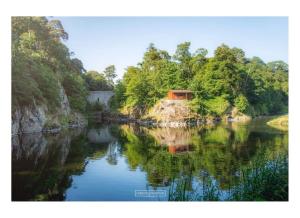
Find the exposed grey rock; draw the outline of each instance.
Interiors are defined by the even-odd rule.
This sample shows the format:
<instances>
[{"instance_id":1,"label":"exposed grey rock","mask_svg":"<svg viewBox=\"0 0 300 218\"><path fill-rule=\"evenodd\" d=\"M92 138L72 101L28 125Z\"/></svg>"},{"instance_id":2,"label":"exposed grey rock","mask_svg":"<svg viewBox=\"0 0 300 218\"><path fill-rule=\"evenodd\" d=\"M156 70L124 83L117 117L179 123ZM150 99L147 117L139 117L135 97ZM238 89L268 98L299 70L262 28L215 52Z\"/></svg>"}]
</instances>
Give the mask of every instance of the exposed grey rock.
<instances>
[{"instance_id":1,"label":"exposed grey rock","mask_svg":"<svg viewBox=\"0 0 300 218\"><path fill-rule=\"evenodd\" d=\"M11 120L12 118L11 130L11 134L14 135L18 134L20 126L21 114L21 113L20 109L16 109L14 113L12 113L12 117Z\"/></svg>"},{"instance_id":2,"label":"exposed grey rock","mask_svg":"<svg viewBox=\"0 0 300 218\"><path fill-rule=\"evenodd\" d=\"M60 95L59 93L60 97L61 109L61 113L64 115L69 115L71 110L70 107L69 103L68 98L63 87L61 85L60 90Z\"/></svg>"},{"instance_id":3,"label":"exposed grey rock","mask_svg":"<svg viewBox=\"0 0 300 218\"><path fill-rule=\"evenodd\" d=\"M85 117L84 118L82 114L74 112L72 114L69 103L68 98L63 87L59 83L60 87L60 91L59 95L60 99L60 107L55 114L49 114L46 105L37 105L35 104L31 107L26 107L18 108L12 112L12 121L11 134L14 135L24 133L32 133L44 131L51 132L56 132L60 131L64 127L83 127L87 125L87 121ZM71 116L71 112L73 118L73 122L68 125L70 126L61 126L59 118L61 116ZM53 124L50 128L45 128L45 125L49 121Z\"/></svg>"},{"instance_id":4,"label":"exposed grey rock","mask_svg":"<svg viewBox=\"0 0 300 218\"><path fill-rule=\"evenodd\" d=\"M13 113L12 118L12 127L11 131L12 135L15 135L21 133L28 133L41 132L46 121L46 114L47 108L43 106L36 106L32 108L29 107L25 107L21 109L18 109Z\"/></svg>"},{"instance_id":5,"label":"exposed grey rock","mask_svg":"<svg viewBox=\"0 0 300 218\"><path fill-rule=\"evenodd\" d=\"M172 125L178 126L181 122L177 122L179 121L183 121L187 119L193 118L197 116L191 109L187 101L185 100L172 100L162 99L156 104L154 106L150 111L149 113L149 117L154 119L163 123L167 123L172 122Z\"/></svg>"},{"instance_id":6,"label":"exposed grey rock","mask_svg":"<svg viewBox=\"0 0 300 218\"><path fill-rule=\"evenodd\" d=\"M36 107L31 109L27 108L24 111L22 117L20 121L21 132L26 133L28 133L41 132L46 121L46 110L44 107L40 106L36 106Z\"/></svg>"}]
</instances>

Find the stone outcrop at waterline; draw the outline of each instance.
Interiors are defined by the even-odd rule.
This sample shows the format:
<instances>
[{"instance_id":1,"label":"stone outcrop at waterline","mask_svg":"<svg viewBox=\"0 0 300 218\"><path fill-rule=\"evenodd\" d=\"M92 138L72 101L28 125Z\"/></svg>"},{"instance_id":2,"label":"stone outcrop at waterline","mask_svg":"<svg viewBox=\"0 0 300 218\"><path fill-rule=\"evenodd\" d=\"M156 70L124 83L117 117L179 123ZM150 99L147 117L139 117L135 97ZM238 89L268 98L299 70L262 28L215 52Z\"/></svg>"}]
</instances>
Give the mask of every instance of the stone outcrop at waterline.
<instances>
[{"instance_id":1,"label":"stone outcrop at waterline","mask_svg":"<svg viewBox=\"0 0 300 218\"><path fill-rule=\"evenodd\" d=\"M221 121L230 122L247 122L251 120L251 117L240 112L236 108L231 106L226 110L224 114L220 116L216 116L210 115L202 116L193 111L188 100L178 100L162 99L156 103L148 112L144 112L144 114L136 113L132 113L135 111L140 111L136 108L131 110L123 110L126 112L121 115L112 117L112 119L108 118L108 120L115 122L122 122L135 123L139 125L146 126L166 127L177 128L192 126L196 126L206 124L213 124Z\"/></svg>"},{"instance_id":2,"label":"stone outcrop at waterline","mask_svg":"<svg viewBox=\"0 0 300 218\"><path fill-rule=\"evenodd\" d=\"M85 117L81 114L77 112L72 111L69 104L68 98L62 86L60 86L60 107L54 112L50 112L46 105L37 105L33 102L33 106L19 107L15 108L12 112L11 134L13 135L25 133L33 133L45 131L50 132L55 132L59 131L63 128L83 127L87 125L87 121Z\"/></svg>"},{"instance_id":3,"label":"stone outcrop at waterline","mask_svg":"<svg viewBox=\"0 0 300 218\"><path fill-rule=\"evenodd\" d=\"M153 108L151 108L147 116L148 117L156 120L159 122L164 122L173 121L171 122L178 121L182 121L190 119L198 118L199 116L195 113L194 113L189 105L187 100L176 100L162 99L156 104L155 104Z\"/></svg>"}]
</instances>

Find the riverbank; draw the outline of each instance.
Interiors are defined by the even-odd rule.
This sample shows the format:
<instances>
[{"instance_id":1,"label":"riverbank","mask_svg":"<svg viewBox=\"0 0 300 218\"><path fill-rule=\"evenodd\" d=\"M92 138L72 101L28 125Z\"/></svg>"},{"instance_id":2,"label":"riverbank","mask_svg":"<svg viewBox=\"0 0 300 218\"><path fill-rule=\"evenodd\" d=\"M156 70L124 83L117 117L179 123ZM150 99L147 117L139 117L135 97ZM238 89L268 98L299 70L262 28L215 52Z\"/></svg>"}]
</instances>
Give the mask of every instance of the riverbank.
<instances>
[{"instance_id":1,"label":"riverbank","mask_svg":"<svg viewBox=\"0 0 300 218\"><path fill-rule=\"evenodd\" d=\"M182 128L198 126L209 125L217 124L221 122L225 122L232 123L230 122L242 123L246 123L250 121L252 119L226 119L223 117L217 117L211 116L195 118L187 119L181 119L159 120L148 117L146 118L136 118L131 116L120 114L114 113L116 114L113 113L109 114L101 114L101 116L97 118L93 117L92 117L94 122L97 123L107 123L130 124L134 124L142 126L150 127L173 128ZM90 116L89 121L91 121L91 117Z\"/></svg>"},{"instance_id":2,"label":"riverbank","mask_svg":"<svg viewBox=\"0 0 300 218\"><path fill-rule=\"evenodd\" d=\"M282 130L287 130L287 115L278 117L275 119L271 119L272 116L262 116L253 118L249 117L246 119L237 119L230 117L223 116L223 117L212 116L208 116L200 118L196 118L176 120L158 120L149 118L136 118L126 115L105 111L107 112L97 112L83 115L78 113L72 113L68 116L56 117L58 116L47 116L47 120L36 128L29 129L30 125L26 122L27 126L26 129L23 129L22 121L19 125L19 130L23 130L12 134L12 136L20 134L25 134L42 132L49 133L57 133L65 129L83 128L89 125L98 124L132 124L140 126L148 127L171 128L184 128L201 126L206 125L213 125L218 124L222 122L229 123L247 123L253 120L260 120L270 126ZM36 120L42 120L39 116ZM31 116L25 121L28 121ZM36 126L37 121L35 121Z\"/></svg>"},{"instance_id":3,"label":"riverbank","mask_svg":"<svg viewBox=\"0 0 300 218\"><path fill-rule=\"evenodd\" d=\"M270 116L255 117L255 118L246 120L242 119L223 119L219 117L211 117L200 119L193 119L177 121L176 120L164 121L159 121L152 119L139 119L126 116L120 114L104 113L95 113L94 115L86 116L80 115L80 120L78 117L72 121L68 119L60 123L60 124L52 120L51 124L46 124L43 128L37 129L30 131L22 131L11 135L13 136L21 134L40 133L38 132L47 133L58 133L66 129L84 128L89 125L98 124L130 124L147 127L170 128L182 128L197 127L205 125L215 125L223 122L228 123L247 123L253 120L260 120L270 126L282 130L287 131L287 126L278 125L282 122L286 122L284 118L280 117L267 122L267 120L270 120Z\"/></svg>"},{"instance_id":4,"label":"riverbank","mask_svg":"<svg viewBox=\"0 0 300 218\"><path fill-rule=\"evenodd\" d=\"M87 118L83 114L69 110L65 111L61 111L54 113L50 113L45 106L37 106L32 108L25 108L19 109L14 112L12 116L11 135L13 136L23 134L27 134L43 132L53 133L57 133L64 129L78 128L82 128L88 126L88 122Z\"/></svg>"},{"instance_id":5,"label":"riverbank","mask_svg":"<svg viewBox=\"0 0 300 218\"><path fill-rule=\"evenodd\" d=\"M280 121L285 122L283 116L269 115L253 117L247 116L243 116L239 115L237 119L236 117L224 116L220 117L216 116L208 116L196 119L196 118L187 119L183 120L161 120L159 121L154 119L148 118L137 118L130 116L122 114L116 113L106 113L101 115L101 119L93 117L97 122L95 123L105 123L128 124L134 124L142 126L151 127L181 128L199 126L208 125L212 125L224 122L225 123L248 123L252 121L258 122L262 124L275 127L271 125L278 122L272 121L277 119L275 118L280 118ZM285 129L287 131L287 123Z\"/></svg>"},{"instance_id":6,"label":"riverbank","mask_svg":"<svg viewBox=\"0 0 300 218\"><path fill-rule=\"evenodd\" d=\"M281 116L280 116L267 122L267 125L271 126L271 127L286 131L288 130L288 115L283 115Z\"/></svg>"},{"instance_id":7,"label":"riverbank","mask_svg":"<svg viewBox=\"0 0 300 218\"><path fill-rule=\"evenodd\" d=\"M128 107L124 107L118 112L112 116L103 116L103 118L111 122L124 122L135 123L139 125L146 126L164 127L177 128L202 125L209 124L214 124L218 123L222 121L227 122L247 122L251 120L251 117L245 114L240 112L236 107L230 107L228 106L226 110L218 115L214 113L208 113L205 115L199 113L195 110L190 101L185 99L179 100L175 100L164 98L156 102L154 106L146 110L142 108L134 107L132 108Z\"/></svg>"}]
</instances>

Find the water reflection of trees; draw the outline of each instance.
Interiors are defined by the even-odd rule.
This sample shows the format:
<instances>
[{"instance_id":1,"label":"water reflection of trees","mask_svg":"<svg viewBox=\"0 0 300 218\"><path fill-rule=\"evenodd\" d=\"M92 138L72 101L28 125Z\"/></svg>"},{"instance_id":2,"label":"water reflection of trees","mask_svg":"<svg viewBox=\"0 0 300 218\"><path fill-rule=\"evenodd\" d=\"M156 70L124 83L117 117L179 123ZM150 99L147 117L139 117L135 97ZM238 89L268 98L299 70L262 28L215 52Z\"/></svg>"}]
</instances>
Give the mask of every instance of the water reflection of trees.
<instances>
[{"instance_id":1,"label":"water reflection of trees","mask_svg":"<svg viewBox=\"0 0 300 218\"><path fill-rule=\"evenodd\" d=\"M87 130L75 130L53 135L44 135L40 133L13 137L12 142L12 200L64 200L66 189L72 185L72 175L78 175L82 174L88 161L105 157L107 162L111 164L118 164L118 154L125 156L130 170L140 169L146 172L148 184L154 187L167 186L172 185L174 180L184 178L190 178L186 185L192 191L194 181L199 182L203 185L203 189L214 180L221 190L226 190L238 183L241 169L248 166L251 161L260 155L272 159L282 152L287 152L288 137L286 133L262 132L252 131L251 127L233 124L225 126L214 126L188 129L146 128L125 125L121 126L94 128ZM185 146L189 149L177 149ZM176 148L172 151L168 148Z\"/></svg>"},{"instance_id":2,"label":"water reflection of trees","mask_svg":"<svg viewBox=\"0 0 300 218\"><path fill-rule=\"evenodd\" d=\"M248 126L236 126L235 124L230 126L215 126L203 128L179 129L149 129L125 126L121 127L121 143L124 147L124 153L128 160L128 163L133 170L138 167L147 172L148 183L153 186L166 186L175 178L179 178L190 173L201 182L204 178L200 172L205 172L216 181L221 189L228 189L239 181L239 171L246 166L258 155L264 155L271 159L275 154L287 148L287 135L283 134L276 134L251 132ZM171 145L188 145L193 148L187 152L170 153L167 147Z\"/></svg>"},{"instance_id":3,"label":"water reflection of trees","mask_svg":"<svg viewBox=\"0 0 300 218\"><path fill-rule=\"evenodd\" d=\"M52 135L39 133L16 136L12 138L12 200L64 200L66 189L72 184L72 175L79 175L83 173L88 160L100 158L106 156L108 145L111 141L104 141L109 139L106 129L101 132L92 129L90 133L83 129L76 129ZM100 142L90 140L87 136L94 137L93 139L102 141ZM102 136L92 135L96 132Z\"/></svg>"},{"instance_id":4,"label":"water reflection of trees","mask_svg":"<svg viewBox=\"0 0 300 218\"><path fill-rule=\"evenodd\" d=\"M48 135L44 135L41 133L21 135L12 138L12 199L15 200L63 200L64 187L67 187L71 182L69 177L66 172L66 167L71 150L71 138L73 137L78 138L82 132L78 131L73 131L64 134Z\"/></svg>"}]
</instances>

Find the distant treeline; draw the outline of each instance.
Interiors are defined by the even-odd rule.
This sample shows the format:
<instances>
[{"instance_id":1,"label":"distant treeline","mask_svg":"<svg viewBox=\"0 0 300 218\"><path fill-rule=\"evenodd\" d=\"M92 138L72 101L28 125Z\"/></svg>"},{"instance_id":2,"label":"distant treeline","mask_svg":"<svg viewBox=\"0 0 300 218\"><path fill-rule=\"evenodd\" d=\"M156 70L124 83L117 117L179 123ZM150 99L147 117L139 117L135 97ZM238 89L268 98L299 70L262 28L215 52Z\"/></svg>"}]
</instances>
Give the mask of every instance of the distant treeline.
<instances>
[{"instance_id":1,"label":"distant treeline","mask_svg":"<svg viewBox=\"0 0 300 218\"><path fill-rule=\"evenodd\" d=\"M231 48L224 44L220 45L214 52L214 57L207 57L208 51L203 48L199 48L192 54L190 50L190 42L185 42L178 45L175 53L172 57L167 51L157 49L152 43L148 48L141 62L136 66L132 66L128 67L124 75L123 79L119 81L115 88L116 95L114 101L114 107L119 108L125 107L132 108L139 108L145 111L155 104L159 99L164 98L170 89L189 89L194 91L195 99L192 101L193 109L203 115L221 115L231 106L237 107L239 111L251 115L274 114L287 112L288 102L288 65L282 61L277 61L266 63L258 57L246 58L243 50L238 48Z\"/></svg>"}]
</instances>

